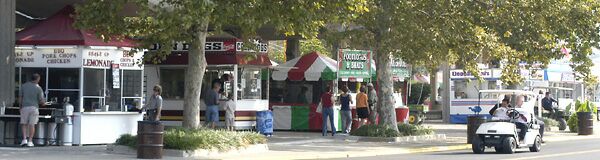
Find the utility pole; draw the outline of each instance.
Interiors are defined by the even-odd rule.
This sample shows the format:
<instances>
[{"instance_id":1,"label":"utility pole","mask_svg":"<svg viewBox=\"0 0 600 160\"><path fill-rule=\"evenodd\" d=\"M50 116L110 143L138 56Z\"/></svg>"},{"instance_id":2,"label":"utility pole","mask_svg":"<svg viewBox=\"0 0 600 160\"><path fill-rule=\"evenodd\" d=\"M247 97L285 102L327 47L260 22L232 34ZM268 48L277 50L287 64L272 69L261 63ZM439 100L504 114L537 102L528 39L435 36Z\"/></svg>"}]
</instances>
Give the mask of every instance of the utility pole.
<instances>
[{"instance_id":1,"label":"utility pole","mask_svg":"<svg viewBox=\"0 0 600 160\"><path fill-rule=\"evenodd\" d=\"M450 67L447 61L442 64L443 79L442 92L442 118L444 123L449 123L450 121L450 74Z\"/></svg>"},{"instance_id":2,"label":"utility pole","mask_svg":"<svg viewBox=\"0 0 600 160\"><path fill-rule=\"evenodd\" d=\"M14 101L15 81L15 65L14 61L15 33L15 20L16 0L0 0L0 75L2 75L2 78L0 78L0 105L6 104L7 106L11 106Z\"/></svg>"}]
</instances>

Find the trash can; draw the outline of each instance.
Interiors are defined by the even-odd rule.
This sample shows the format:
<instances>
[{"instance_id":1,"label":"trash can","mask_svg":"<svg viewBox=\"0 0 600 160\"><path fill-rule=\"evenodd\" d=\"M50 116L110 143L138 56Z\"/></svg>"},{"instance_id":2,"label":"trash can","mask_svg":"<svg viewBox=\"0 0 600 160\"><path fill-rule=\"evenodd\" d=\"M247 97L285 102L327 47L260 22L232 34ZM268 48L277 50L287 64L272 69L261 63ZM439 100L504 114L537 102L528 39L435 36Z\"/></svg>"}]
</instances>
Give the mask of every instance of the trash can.
<instances>
[{"instance_id":1,"label":"trash can","mask_svg":"<svg viewBox=\"0 0 600 160\"><path fill-rule=\"evenodd\" d=\"M409 108L407 107L398 107L400 108L395 108L397 122L400 123L406 123L408 122L409 112Z\"/></svg>"},{"instance_id":2,"label":"trash can","mask_svg":"<svg viewBox=\"0 0 600 160\"><path fill-rule=\"evenodd\" d=\"M592 112L577 112L578 120L578 135L592 135L593 133L593 119Z\"/></svg>"},{"instance_id":3,"label":"trash can","mask_svg":"<svg viewBox=\"0 0 600 160\"><path fill-rule=\"evenodd\" d=\"M273 132L273 114L271 111L267 110L268 111L257 111L256 114L256 128L259 133L267 136L271 136Z\"/></svg>"},{"instance_id":4,"label":"trash can","mask_svg":"<svg viewBox=\"0 0 600 160\"><path fill-rule=\"evenodd\" d=\"M164 126L160 122L156 121L138 121L137 144L137 158L148 159L161 159L163 155L163 140Z\"/></svg>"},{"instance_id":5,"label":"trash can","mask_svg":"<svg viewBox=\"0 0 600 160\"><path fill-rule=\"evenodd\" d=\"M472 139L476 134L476 132L478 128L481 124L486 122L485 116L474 115L468 117L467 128L467 143L470 144L472 143Z\"/></svg>"}]
</instances>

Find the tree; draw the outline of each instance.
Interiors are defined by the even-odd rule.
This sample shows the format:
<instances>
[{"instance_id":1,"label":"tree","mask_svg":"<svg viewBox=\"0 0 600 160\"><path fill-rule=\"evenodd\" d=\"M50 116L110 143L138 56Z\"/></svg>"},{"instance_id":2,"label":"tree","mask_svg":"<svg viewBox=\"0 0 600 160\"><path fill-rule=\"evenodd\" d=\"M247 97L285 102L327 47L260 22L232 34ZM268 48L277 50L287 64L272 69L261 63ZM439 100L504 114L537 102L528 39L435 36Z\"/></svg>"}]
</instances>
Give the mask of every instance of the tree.
<instances>
[{"instance_id":1,"label":"tree","mask_svg":"<svg viewBox=\"0 0 600 160\"><path fill-rule=\"evenodd\" d=\"M185 78L184 116L183 127L192 128L199 128L199 113L201 85L207 63L204 54L204 45L206 37L211 34L209 27L217 33L225 26L237 26L240 30L241 39L246 40L255 37L257 28L268 25L272 26L286 35L296 35L306 38L316 37L318 30L327 22L331 21L344 20L366 9L363 6L365 0L333 0L329 1L309 0L302 1L238 0L217 1L207 0L90 0L76 7L77 15L76 26L95 30L98 36L108 40L118 35L125 35L139 38L138 50L157 43L164 45L158 51L145 54L144 59L157 63L165 59L170 53L174 41L183 41L190 44L187 72ZM125 6L129 6L128 9L135 9L135 15L126 16Z\"/></svg>"},{"instance_id":2,"label":"tree","mask_svg":"<svg viewBox=\"0 0 600 160\"><path fill-rule=\"evenodd\" d=\"M560 58L564 55L560 53L561 46L573 49L573 64L580 77L589 81L595 79L590 73L591 62L588 57L591 52L591 47L597 47L598 43L599 17L598 2L593 1L527 0L494 1L462 0L457 1L383 0L372 0L366 5L370 11L359 15L353 23L354 29L348 32L346 37L358 42L375 51L375 59L377 64L378 86L379 93L377 110L380 114L380 123L392 129L397 129L392 97L392 81L389 63L391 55L399 57L410 64L434 64L442 62L464 65L464 69L479 77L477 63L485 59L501 60L503 67L502 81L510 85L520 83L523 79L519 73L519 62L525 62L530 64L548 64L550 60Z\"/></svg>"},{"instance_id":3,"label":"tree","mask_svg":"<svg viewBox=\"0 0 600 160\"><path fill-rule=\"evenodd\" d=\"M300 40L300 55L302 55L310 53L314 51L320 53L329 57L333 58L335 57L331 55L333 55L337 53L332 53L328 50L326 48L326 44L321 40L316 38L312 38L310 39ZM269 51L269 58L276 61L280 62L284 62L291 59L289 58L291 57L287 57L285 52L287 52L282 48L286 48L287 43L286 45L285 41L278 41L271 43L275 45L270 47L274 47Z\"/></svg>"}]
</instances>

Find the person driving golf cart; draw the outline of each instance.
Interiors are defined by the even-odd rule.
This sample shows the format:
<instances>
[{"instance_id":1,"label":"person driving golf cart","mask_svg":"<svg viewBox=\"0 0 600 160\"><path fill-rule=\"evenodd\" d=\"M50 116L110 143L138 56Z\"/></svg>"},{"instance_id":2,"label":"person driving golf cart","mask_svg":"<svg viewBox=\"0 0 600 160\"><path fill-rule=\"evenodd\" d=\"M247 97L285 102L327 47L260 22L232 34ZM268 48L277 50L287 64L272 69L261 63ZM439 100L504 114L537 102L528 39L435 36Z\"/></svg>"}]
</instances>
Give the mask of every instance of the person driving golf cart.
<instances>
[{"instance_id":1,"label":"person driving golf cart","mask_svg":"<svg viewBox=\"0 0 600 160\"><path fill-rule=\"evenodd\" d=\"M530 122L532 120L529 113L528 113L526 109L522 108L524 100L524 97L522 96L517 96L516 104L516 108L515 108L518 112L519 114L515 122L516 127L520 129L519 136L519 140L523 140L527 131L529 127L528 122Z\"/></svg>"}]
</instances>

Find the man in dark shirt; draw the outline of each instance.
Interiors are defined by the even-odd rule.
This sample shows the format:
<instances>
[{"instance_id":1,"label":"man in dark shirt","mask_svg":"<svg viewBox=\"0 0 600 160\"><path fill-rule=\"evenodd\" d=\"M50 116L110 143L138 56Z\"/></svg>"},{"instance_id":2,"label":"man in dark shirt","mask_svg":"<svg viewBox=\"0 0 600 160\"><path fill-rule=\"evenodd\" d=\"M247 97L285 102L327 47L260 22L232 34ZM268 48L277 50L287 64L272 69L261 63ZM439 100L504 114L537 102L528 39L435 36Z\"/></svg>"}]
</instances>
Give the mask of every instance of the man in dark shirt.
<instances>
[{"instance_id":1,"label":"man in dark shirt","mask_svg":"<svg viewBox=\"0 0 600 160\"><path fill-rule=\"evenodd\" d=\"M219 89L218 93L223 94L225 91L225 82L231 81L231 76L228 74L223 74L220 79L214 79L211 84L219 83L218 84L220 85L220 89Z\"/></svg>"},{"instance_id":2,"label":"man in dark shirt","mask_svg":"<svg viewBox=\"0 0 600 160\"><path fill-rule=\"evenodd\" d=\"M554 115L554 111L552 103L558 103L558 101L557 101L551 97L550 92L546 92L545 95L545 96L542 100L542 105L543 109L549 111L550 113L550 115Z\"/></svg>"},{"instance_id":3,"label":"man in dark shirt","mask_svg":"<svg viewBox=\"0 0 600 160\"><path fill-rule=\"evenodd\" d=\"M205 121L207 125L209 127L214 129L219 119L218 114L219 94L217 93L220 89L220 85L217 83L213 83L213 85L212 90L207 90L207 93L204 98L204 101L206 105L205 116Z\"/></svg>"}]
</instances>

